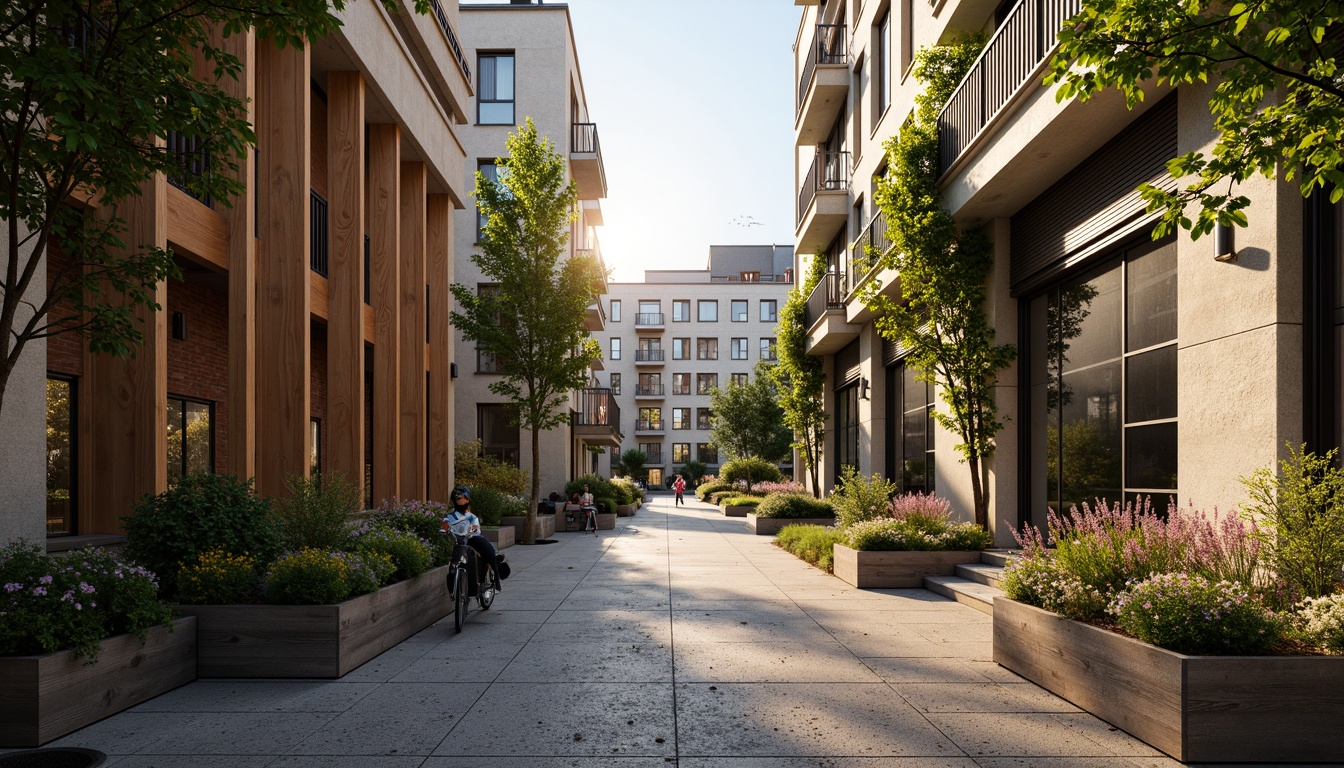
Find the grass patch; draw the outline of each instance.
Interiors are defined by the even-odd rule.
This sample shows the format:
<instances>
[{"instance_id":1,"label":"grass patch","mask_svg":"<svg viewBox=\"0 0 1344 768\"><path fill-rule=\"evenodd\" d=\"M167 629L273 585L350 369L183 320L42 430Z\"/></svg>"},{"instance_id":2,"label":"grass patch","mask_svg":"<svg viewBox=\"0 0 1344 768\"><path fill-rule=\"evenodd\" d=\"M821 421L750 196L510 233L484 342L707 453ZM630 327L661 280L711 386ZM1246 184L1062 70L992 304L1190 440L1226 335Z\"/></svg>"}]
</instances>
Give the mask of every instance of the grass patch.
<instances>
[{"instance_id":1,"label":"grass patch","mask_svg":"<svg viewBox=\"0 0 1344 768\"><path fill-rule=\"evenodd\" d=\"M835 528L813 525L787 525L777 534L775 544L807 562L829 573L833 573L833 545L842 540L843 534Z\"/></svg>"}]
</instances>

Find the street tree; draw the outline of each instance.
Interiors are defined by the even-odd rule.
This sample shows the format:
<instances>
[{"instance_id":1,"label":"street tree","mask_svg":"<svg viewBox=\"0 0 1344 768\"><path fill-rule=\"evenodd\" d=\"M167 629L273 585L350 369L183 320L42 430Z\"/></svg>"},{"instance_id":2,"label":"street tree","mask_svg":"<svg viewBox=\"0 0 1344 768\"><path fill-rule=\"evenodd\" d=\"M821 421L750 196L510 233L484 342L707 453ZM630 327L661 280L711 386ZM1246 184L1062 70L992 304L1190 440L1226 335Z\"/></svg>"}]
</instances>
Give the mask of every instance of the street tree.
<instances>
[{"instance_id":1,"label":"street tree","mask_svg":"<svg viewBox=\"0 0 1344 768\"><path fill-rule=\"evenodd\" d=\"M784 422L793 434L792 448L797 450L815 497L820 497L819 466L823 450L827 415L824 408L823 395L825 382L824 363L821 357L806 355L806 302L812 291L827 273L827 262L823 255L818 254L811 260L804 280L791 289L780 312L776 329L778 363L769 370L778 391Z\"/></svg>"},{"instance_id":2,"label":"street tree","mask_svg":"<svg viewBox=\"0 0 1344 768\"><path fill-rule=\"evenodd\" d=\"M1256 0L1209 3L1162 0L1084 0L1082 12L1067 22L1045 83L1058 83L1057 98L1085 100L1109 87L1122 91L1130 107L1145 99L1145 88L1163 84L1186 86L1215 82L1208 102L1218 137L1209 153L1189 152L1168 162L1168 171L1182 183L1169 192L1148 184L1140 188L1150 210L1162 212L1154 237L1183 227L1195 238L1211 231L1216 223L1245 226L1248 198L1236 192L1238 184L1256 175L1297 181L1304 197L1316 188L1328 188L1332 203L1344 196L1344 85L1341 79L1343 5L1337 2L1304 2L1300 0Z\"/></svg>"},{"instance_id":3,"label":"street tree","mask_svg":"<svg viewBox=\"0 0 1344 768\"><path fill-rule=\"evenodd\" d=\"M452 322L479 351L493 356L500 378L488 388L516 408L517 424L531 432L531 496L522 543L534 543L535 516L540 494L540 432L567 424L569 393L587 384L590 362L601 354L599 346L584 327L585 311L599 291L603 277L597 259L582 253L568 254L568 232L577 198L575 183L566 180L566 163L549 139L540 136L530 118L506 140L507 157L499 158L497 181L477 172L475 191L478 207L486 219L479 248L471 257L491 287L478 293L474 287L455 282L450 288L460 310L452 312Z\"/></svg>"},{"instance_id":4,"label":"street tree","mask_svg":"<svg viewBox=\"0 0 1344 768\"><path fill-rule=\"evenodd\" d=\"M914 74L925 88L917 98L915 116L886 145L890 170L879 182L873 199L887 217L891 247L887 252L867 254L884 268L898 270L899 298L889 296L873 281L864 288L863 299L878 315L878 332L909 350L904 363L916 370L919 380L938 385L943 405L932 410L936 421L960 439L954 448L970 466L975 522L987 529L990 496L987 463L995 448L994 437L1002 427L994 397L995 375L1016 357L1013 345L994 345L994 331L985 315L986 284L994 259L988 239L977 229L961 229L941 203L938 188L938 113L982 48L983 40L973 39L921 50L916 56Z\"/></svg>"},{"instance_id":5,"label":"street tree","mask_svg":"<svg viewBox=\"0 0 1344 768\"><path fill-rule=\"evenodd\" d=\"M749 382L730 382L727 387L710 390L712 418L711 443L732 458L759 458L769 462L777 462L790 454L792 434L784 422L784 414L779 404L779 391L769 370L769 363L759 362Z\"/></svg>"},{"instance_id":6,"label":"street tree","mask_svg":"<svg viewBox=\"0 0 1344 768\"><path fill-rule=\"evenodd\" d=\"M344 0L139 0L129 3L89 3L76 0L0 0L0 229L4 234L5 265L0 272L0 410L14 368L31 342L65 333L81 333L91 352L130 356L143 339L137 311L161 309L154 300L155 285L178 274L168 249L123 242L128 223L120 212L158 172L183 179L193 192L227 205L242 189L237 168L247 148L256 142L245 101L227 92L243 66L228 40L251 30L281 46L298 46L338 29ZM197 149L185 159L163 143L170 132L191 139ZM47 283L39 279L39 269L54 244L68 257L61 264L48 264ZM418 12L428 12L428 0L415 0ZM204 167L208 156L209 173L191 173Z\"/></svg>"},{"instance_id":7,"label":"street tree","mask_svg":"<svg viewBox=\"0 0 1344 768\"><path fill-rule=\"evenodd\" d=\"M647 454L636 447L625 451L620 455L619 464L619 471L624 475L635 480L645 480L647 475L644 467L648 460Z\"/></svg>"}]
</instances>

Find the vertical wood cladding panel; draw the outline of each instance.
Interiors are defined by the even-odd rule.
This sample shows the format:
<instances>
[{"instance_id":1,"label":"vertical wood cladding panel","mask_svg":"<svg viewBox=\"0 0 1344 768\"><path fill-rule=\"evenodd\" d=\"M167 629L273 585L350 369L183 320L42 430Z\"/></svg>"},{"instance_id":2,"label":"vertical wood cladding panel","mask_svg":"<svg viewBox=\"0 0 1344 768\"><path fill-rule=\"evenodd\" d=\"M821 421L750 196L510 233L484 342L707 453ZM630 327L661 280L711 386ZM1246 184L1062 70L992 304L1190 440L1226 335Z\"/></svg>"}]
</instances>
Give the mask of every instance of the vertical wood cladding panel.
<instances>
[{"instance_id":1,"label":"vertical wood cladding panel","mask_svg":"<svg viewBox=\"0 0 1344 768\"><path fill-rule=\"evenodd\" d=\"M1011 224L1013 236L1010 276L1012 292L1015 297L1042 285L1088 252L1090 247L1106 242L1107 235L1143 217L1145 207L1136 187L1145 182L1170 190L1177 186L1166 170L1166 163L1177 155L1177 104L1174 94L1154 107L1014 216Z\"/></svg>"},{"instance_id":2,"label":"vertical wood cladding panel","mask_svg":"<svg viewBox=\"0 0 1344 768\"><path fill-rule=\"evenodd\" d=\"M400 370L398 364L400 321L399 259L400 245L399 210L400 180L399 128L395 125L376 124L368 126L368 173L366 221L370 240L370 295L374 318L373 382L372 483L377 493L390 497L398 492L400 480L399 456L400 398Z\"/></svg>"},{"instance_id":3,"label":"vertical wood cladding panel","mask_svg":"<svg viewBox=\"0 0 1344 768\"><path fill-rule=\"evenodd\" d=\"M452 251L454 210L451 197L445 194L430 194L427 205L427 276L430 287L429 300L430 331L428 412L429 421L427 493L429 499L447 502L453 483L454 419L450 371L453 349L453 335L450 321L451 301L449 287L453 279L453 255Z\"/></svg>"},{"instance_id":4,"label":"vertical wood cladding panel","mask_svg":"<svg viewBox=\"0 0 1344 768\"><path fill-rule=\"evenodd\" d=\"M427 170L424 162L402 162L400 170L399 222L401 233L399 261L400 277L400 339L399 356L401 397L400 402L400 494L402 498L424 499L426 492L426 444L427 440L426 381L427 298L426 293L426 206Z\"/></svg>"},{"instance_id":5,"label":"vertical wood cladding panel","mask_svg":"<svg viewBox=\"0 0 1344 768\"><path fill-rule=\"evenodd\" d=\"M229 232L228 312L229 354L228 363L229 399L228 420L228 471L240 477L254 477L256 462L256 306L257 200L256 153L249 148L239 163L235 178L243 184L244 190L223 213ZM221 45L243 62L243 71L238 79L226 79L222 86L229 94L244 101L250 122L256 122L256 43L254 31L248 31L222 40Z\"/></svg>"}]
</instances>

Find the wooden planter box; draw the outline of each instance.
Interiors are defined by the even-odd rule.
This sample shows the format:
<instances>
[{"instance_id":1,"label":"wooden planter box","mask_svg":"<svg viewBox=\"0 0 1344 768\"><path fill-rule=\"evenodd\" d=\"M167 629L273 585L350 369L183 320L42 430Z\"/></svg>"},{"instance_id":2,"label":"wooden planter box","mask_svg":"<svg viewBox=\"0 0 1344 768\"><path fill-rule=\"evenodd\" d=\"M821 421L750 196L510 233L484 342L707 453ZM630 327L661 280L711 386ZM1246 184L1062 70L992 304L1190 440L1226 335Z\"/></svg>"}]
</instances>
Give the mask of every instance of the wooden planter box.
<instances>
[{"instance_id":1,"label":"wooden planter box","mask_svg":"<svg viewBox=\"0 0 1344 768\"><path fill-rule=\"evenodd\" d=\"M776 518L762 517L750 512L747 516L748 525L756 535L776 535L784 527L790 525L809 525L832 526L836 523L834 518Z\"/></svg>"},{"instance_id":2,"label":"wooden planter box","mask_svg":"<svg viewBox=\"0 0 1344 768\"><path fill-rule=\"evenodd\" d=\"M0 657L0 747L36 747L197 679L197 622L189 617L174 620L171 631L166 627L151 628L144 644L134 635L121 635L103 640L96 664L89 665L69 651L34 656Z\"/></svg>"},{"instance_id":3,"label":"wooden planter box","mask_svg":"<svg viewBox=\"0 0 1344 768\"><path fill-rule=\"evenodd\" d=\"M618 515L614 513L599 513L596 515L597 521L597 526L599 530L611 530L615 528Z\"/></svg>"},{"instance_id":4,"label":"wooden planter box","mask_svg":"<svg viewBox=\"0 0 1344 768\"><path fill-rule=\"evenodd\" d=\"M728 517L746 517L751 514L754 514L755 506L724 506L723 511L724 515Z\"/></svg>"},{"instance_id":5,"label":"wooden planter box","mask_svg":"<svg viewBox=\"0 0 1344 768\"><path fill-rule=\"evenodd\" d=\"M955 574L955 565L980 562L980 551L858 551L841 544L834 544L834 575L859 588L922 588L924 576L946 576Z\"/></svg>"},{"instance_id":6,"label":"wooden planter box","mask_svg":"<svg viewBox=\"0 0 1344 768\"><path fill-rule=\"evenodd\" d=\"M386 586L376 592L333 605L301 606L267 605L182 605L180 611L198 618L197 672L201 678L338 678L439 620L453 610L445 583L450 566L440 566L414 579Z\"/></svg>"},{"instance_id":7,"label":"wooden planter box","mask_svg":"<svg viewBox=\"0 0 1344 768\"><path fill-rule=\"evenodd\" d=\"M1303 763L1344 761L1344 731L1340 720L1344 707L1344 657L1247 657L1185 656L999 596L995 598L993 616L993 653L994 661L1183 762L1250 762Z\"/></svg>"},{"instance_id":8,"label":"wooden planter box","mask_svg":"<svg viewBox=\"0 0 1344 768\"><path fill-rule=\"evenodd\" d=\"M536 520L534 531L536 539L549 538L556 532L556 516L562 512L555 514L538 514ZM526 516L502 516L501 521L501 526L512 526L515 530L515 542L523 540L524 527L526 523Z\"/></svg>"},{"instance_id":9,"label":"wooden planter box","mask_svg":"<svg viewBox=\"0 0 1344 768\"><path fill-rule=\"evenodd\" d=\"M516 540L515 535L515 529L511 526L500 526L498 527L482 527L482 535L493 544L497 550L506 548L514 545Z\"/></svg>"}]
</instances>

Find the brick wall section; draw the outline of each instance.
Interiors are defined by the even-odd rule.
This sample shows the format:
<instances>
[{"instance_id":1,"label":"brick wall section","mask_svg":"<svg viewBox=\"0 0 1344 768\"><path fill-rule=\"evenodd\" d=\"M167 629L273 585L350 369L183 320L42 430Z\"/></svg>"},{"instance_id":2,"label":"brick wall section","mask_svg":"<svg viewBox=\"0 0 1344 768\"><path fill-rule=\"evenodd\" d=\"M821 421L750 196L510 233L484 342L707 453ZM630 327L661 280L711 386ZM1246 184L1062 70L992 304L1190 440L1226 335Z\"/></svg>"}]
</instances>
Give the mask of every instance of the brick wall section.
<instances>
[{"instance_id":1,"label":"brick wall section","mask_svg":"<svg viewBox=\"0 0 1344 768\"><path fill-rule=\"evenodd\" d=\"M227 470L228 440L228 304L226 295L203 286L171 280L168 285L166 310L170 329L172 313L183 312L186 319L186 341L178 341L170 337L167 342L167 388L169 395L214 402L215 470L220 473Z\"/></svg>"},{"instance_id":2,"label":"brick wall section","mask_svg":"<svg viewBox=\"0 0 1344 768\"><path fill-rule=\"evenodd\" d=\"M68 376L82 376L83 349L84 343L82 335L74 333L62 333L47 339L47 371ZM50 289L56 274L66 262L67 257L55 243L48 245L47 268L48 291ZM49 314L49 318L65 317L74 314L73 304L66 299L57 304Z\"/></svg>"},{"instance_id":3,"label":"brick wall section","mask_svg":"<svg viewBox=\"0 0 1344 768\"><path fill-rule=\"evenodd\" d=\"M325 468L329 442L327 420L327 341L326 326L314 323L311 330L310 377L310 414L312 418L320 419L322 424L320 453Z\"/></svg>"}]
</instances>

